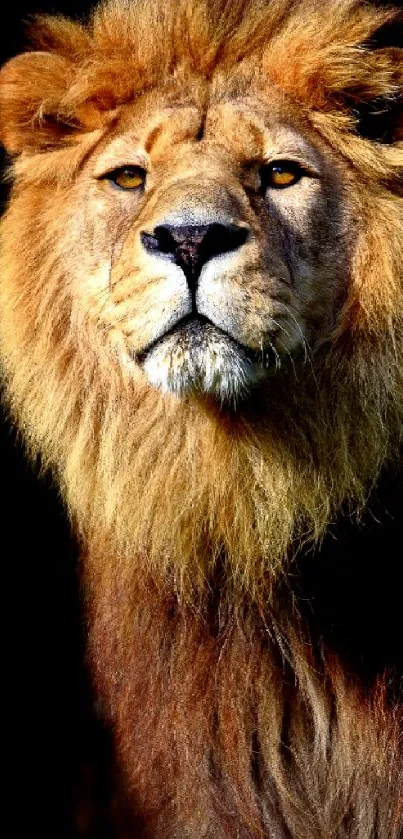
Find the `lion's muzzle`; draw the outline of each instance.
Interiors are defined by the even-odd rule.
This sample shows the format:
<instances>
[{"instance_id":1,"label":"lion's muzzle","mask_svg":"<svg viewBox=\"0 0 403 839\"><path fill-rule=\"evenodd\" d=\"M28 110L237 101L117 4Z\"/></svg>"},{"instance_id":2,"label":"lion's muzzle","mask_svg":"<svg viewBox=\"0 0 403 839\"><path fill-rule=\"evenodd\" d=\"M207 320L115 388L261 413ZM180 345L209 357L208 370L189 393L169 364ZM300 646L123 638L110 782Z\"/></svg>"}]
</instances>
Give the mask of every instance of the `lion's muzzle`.
<instances>
[{"instance_id":1,"label":"lion's muzzle","mask_svg":"<svg viewBox=\"0 0 403 839\"><path fill-rule=\"evenodd\" d=\"M212 258L237 249L243 245L248 237L248 228L235 224L210 223L210 224L175 225L169 224L163 224L156 226L152 234L141 232L141 239L143 246L149 253L173 260L183 271L190 289L194 293L202 267Z\"/></svg>"},{"instance_id":2,"label":"lion's muzzle","mask_svg":"<svg viewBox=\"0 0 403 839\"><path fill-rule=\"evenodd\" d=\"M140 237L142 245L148 254L159 259L173 263L180 268L186 278L189 294L189 312L161 336L137 355L137 359L152 382L161 389L171 391L179 395L195 390L213 393L221 399L233 401L247 388L247 383L256 379L256 353L243 346L217 322L204 316L197 299L198 284L203 268L215 258L235 252L243 246L250 236L249 226L229 222L213 221L206 223L196 221L190 224L159 223L151 233L142 230Z\"/></svg>"}]
</instances>

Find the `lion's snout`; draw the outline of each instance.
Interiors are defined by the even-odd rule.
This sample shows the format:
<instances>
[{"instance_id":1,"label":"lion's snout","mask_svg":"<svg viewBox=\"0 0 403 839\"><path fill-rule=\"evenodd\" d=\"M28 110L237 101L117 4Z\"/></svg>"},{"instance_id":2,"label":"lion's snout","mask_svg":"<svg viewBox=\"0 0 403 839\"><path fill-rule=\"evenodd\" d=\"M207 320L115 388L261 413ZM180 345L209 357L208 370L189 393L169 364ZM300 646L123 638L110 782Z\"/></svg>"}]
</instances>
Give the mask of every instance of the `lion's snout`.
<instances>
[{"instance_id":1,"label":"lion's snout","mask_svg":"<svg viewBox=\"0 0 403 839\"><path fill-rule=\"evenodd\" d=\"M152 234L141 232L141 242L146 251L156 256L170 259L181 268L184 273L191 292L195 290L202 267L214 257L236 250L242 246L248 238L249 232L247 228L236 224L228 223L224 224L215 222L207 224L175 225L169 224L161 224L156 226Z\"/></svg>"}]
</instances>

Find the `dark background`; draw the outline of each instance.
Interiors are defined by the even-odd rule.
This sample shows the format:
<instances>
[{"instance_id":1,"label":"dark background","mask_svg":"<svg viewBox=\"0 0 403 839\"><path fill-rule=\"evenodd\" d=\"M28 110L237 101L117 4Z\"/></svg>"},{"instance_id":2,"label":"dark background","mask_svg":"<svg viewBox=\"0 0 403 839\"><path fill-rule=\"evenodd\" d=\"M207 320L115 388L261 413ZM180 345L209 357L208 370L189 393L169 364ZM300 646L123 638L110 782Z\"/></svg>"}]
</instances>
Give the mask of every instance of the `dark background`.
<instances>
[{"instance_id":1,"label":"dark background","mask_svg":"<svg viewBox=\"0 0 403 839\"><path fill-rule=\"evenodd\" d=\"M43 839L116 839L136 835L128 828L129 820L119 794L119 780L112 761L110 735L98 715L84 661L85 625L81 611L76 549L59 499L50 479L39 481L33 469L27 465L23 451L3 411L0 422L2 562L3 669L3 765L6 777L3 818L9 838L38 834ZM304 560L308 594L330 643L340 649L354 669L359 666L369 679L383 665L402 668L401 589L398 568L401 560L400 483L387 475L375 516L358 532L346 526L327 542L320 568L312 556ZM3 19L0 38L0 64L22 49L28 16L37 11L56 11L75 16L85 15L90 5L84 2L42 0L38 5L32 2L14 2L7 8L7 25ZM5 184L0 189L0 200L3 206L7 196Z\"/></svg>"}]
</instances>

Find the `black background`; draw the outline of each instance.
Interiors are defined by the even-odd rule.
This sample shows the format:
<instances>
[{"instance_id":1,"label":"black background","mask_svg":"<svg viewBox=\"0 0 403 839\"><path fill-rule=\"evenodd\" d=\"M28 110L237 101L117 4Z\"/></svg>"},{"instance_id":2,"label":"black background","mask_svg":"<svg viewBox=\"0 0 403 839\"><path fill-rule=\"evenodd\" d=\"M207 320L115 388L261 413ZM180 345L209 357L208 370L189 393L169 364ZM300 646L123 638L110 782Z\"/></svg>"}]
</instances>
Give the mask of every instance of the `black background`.
<instances>
[{"instance_id":1,"label":"black background","mask_svg":"<svg viewBox=\"0 0 403 839\"><path fill-rule=\"evenodd\" d=\"M50 479L40 482L28 464L3 411L0 430L2 561L3 715L3 771L6 777L3 817L9 838L30 835L59 839L85 837L98 839L127 836L119 815L123 808L114 793L116 775L110 760L110 736L98 718L84 664L85 624L81 613L76 551L61 503ZM316 611L331 643L340 648L354 669L359 666L370 675L385 664L393 668L402 664L402 591L399 574L402 550L400 483L387 477L376 515L366 528L352 534L348 526L327 542L319 572L315 560L307 557L306 568L310 601L316 601ZM13 2L1 27L0 64L23 48L26 20L35 11L55 11L77 16L85 15L90 5L83 2L42 2L38 5L27 2ZM8 199L4 184L0 193L2 204Z\"/></svg>"}]
</instances>

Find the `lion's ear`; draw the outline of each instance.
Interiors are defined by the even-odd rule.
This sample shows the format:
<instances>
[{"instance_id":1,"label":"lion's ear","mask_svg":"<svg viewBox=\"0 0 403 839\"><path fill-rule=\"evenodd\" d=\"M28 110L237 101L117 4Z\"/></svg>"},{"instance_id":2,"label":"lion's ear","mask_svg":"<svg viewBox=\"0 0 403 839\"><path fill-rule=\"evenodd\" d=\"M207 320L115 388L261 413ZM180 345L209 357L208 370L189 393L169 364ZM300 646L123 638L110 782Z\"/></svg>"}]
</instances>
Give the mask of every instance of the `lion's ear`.
<instances>
[{"instance_id":1,"label":"lion's ear","mask_svg":"<svg viewBox=\"0 0 403 839\"><path fill-rule=\"evenodd\" d=\"M75 115L63 107L63 99L69 87L72 77L72 66L66 57L50 52L40 51L24 53L9 60L0 71L0 140L8 152L14 155L26 150L32 150L51 147L60 143L61 139L77 128Z\"/></svg>"}]
</instances>

